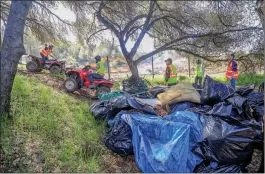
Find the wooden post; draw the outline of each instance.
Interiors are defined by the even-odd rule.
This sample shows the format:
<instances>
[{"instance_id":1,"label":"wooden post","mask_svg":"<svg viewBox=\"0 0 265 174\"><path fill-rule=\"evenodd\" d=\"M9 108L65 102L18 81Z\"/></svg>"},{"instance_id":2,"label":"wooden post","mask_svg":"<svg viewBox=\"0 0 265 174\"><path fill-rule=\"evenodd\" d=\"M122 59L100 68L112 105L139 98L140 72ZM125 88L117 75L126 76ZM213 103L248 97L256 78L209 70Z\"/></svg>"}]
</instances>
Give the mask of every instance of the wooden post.
<instances>
[{"instance_id":1,"label":"wooden post","mask_svg":"<svg viewBox=\"0 0 265 174\"><path fill-rule=\"evenodd\" d=\"M190 57L188 57L188 62L189 74L189 78L190 76Z\"/></svg>"},{"instance_id":2,"label":"wooden post","mask_svg":"<svg viewBox=\"0 0 265 174\"><path fill-rule=\"evenodd\" d=\"M154 60L152 56L152 77L154 80Z\"/></svg>"},{"instance_id":3,"label":"wooden post","mask_svg":"<svg viewBox=\"0 0 265 174\"><path fill-rule=\"evenodd\" d=\"M109 56L107 56L107 62L108 76L109 81L111 77L110 76L110 69L109 60Z\"/></svg>"}]
</instances>

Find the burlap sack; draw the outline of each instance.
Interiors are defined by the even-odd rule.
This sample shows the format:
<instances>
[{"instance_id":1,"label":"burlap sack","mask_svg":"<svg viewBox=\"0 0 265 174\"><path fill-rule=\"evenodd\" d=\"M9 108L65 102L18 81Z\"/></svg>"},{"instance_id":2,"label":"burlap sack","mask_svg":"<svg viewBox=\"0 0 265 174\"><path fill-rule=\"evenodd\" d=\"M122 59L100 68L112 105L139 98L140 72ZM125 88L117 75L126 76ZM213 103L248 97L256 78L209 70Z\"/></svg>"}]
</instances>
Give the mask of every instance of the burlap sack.
<instances>
[{"instance_id":1,"label":"burlap sack","mask_svg":"<svg viewBox=\"0 0 265 174\"><path fill-rule=\"evenodd\" d=\"M158 94L158 98L161 102L163 105L176 103L184 101L189 101L195 103L199 103L201 102L200 97L200 95L192 85L193 84L187 83L181 83L183 84L178 84L169 88L166 92Z\"/></svg>"}]
</instances>

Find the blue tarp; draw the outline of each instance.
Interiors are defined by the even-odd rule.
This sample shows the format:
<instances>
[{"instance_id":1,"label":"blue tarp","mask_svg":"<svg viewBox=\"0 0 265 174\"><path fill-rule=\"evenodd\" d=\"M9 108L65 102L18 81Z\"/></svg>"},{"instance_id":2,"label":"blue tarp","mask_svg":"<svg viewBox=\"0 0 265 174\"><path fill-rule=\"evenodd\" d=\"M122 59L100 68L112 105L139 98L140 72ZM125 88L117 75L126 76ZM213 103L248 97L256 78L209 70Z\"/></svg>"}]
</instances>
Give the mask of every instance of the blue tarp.
<instances>
[{"instance_id":1,"label":"blue tarp","mask_svg":"<svg viewBox=\"0 0 265 174\"><path fill-rule=\"evenodd\" d=\"M118 119L124 120L131 128L133 133L132 140L135 158L137 164L139 168L142 172L192 172L196 166L202 161L199 157L192 153L191 151L197 142L202 141L202 125L197 114L186 111L174 113L163 118L157 116L142 114L136 112L132 113L129 112L121 114Z\"/></svg>"}]
</instances>

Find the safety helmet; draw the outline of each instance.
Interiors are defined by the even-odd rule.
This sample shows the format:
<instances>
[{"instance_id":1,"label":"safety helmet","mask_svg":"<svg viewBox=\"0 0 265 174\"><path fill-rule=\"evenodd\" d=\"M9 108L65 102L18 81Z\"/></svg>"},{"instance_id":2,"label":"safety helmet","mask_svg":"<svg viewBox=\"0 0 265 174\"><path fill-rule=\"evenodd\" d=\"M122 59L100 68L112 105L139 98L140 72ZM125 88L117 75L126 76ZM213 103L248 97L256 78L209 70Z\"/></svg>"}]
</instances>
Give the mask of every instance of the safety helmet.
<instances>
[{"instance_id":1,"label":"safety helmet","mask_svg":"<svg viewBox=\"0 0 265 174\"><path fill-rule=\"evenodd\" d=\"M96 61L100 61L101 60L101 56L97 55L95 58Z\"/></svg>"}]
</instances>

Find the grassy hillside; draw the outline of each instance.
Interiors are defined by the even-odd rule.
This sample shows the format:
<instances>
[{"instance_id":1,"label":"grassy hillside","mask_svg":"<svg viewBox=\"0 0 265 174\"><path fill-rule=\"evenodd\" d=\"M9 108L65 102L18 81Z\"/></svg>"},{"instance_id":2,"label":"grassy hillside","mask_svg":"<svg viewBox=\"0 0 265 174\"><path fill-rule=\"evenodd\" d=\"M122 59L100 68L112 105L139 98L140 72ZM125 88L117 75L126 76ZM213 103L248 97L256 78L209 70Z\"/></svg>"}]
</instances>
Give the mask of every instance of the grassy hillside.
<instances>
[{"instance_id":1,"label":"grassy hillside","mask_svg":"<svg viewBox=\"0 0 265 174\"><path fill-rule=\"evenodd\" d=\"M95 172L102 171L100 163L100 154L106 149L100 142L100 137L105 128L103 124L97 123L89 112L89 107L87 102L82 102L56 90L39 83L35 79L19 75L15 78L12 94L11 109L12 121L4 117L1 121L1 140L2 154L4 163L2 167L5 166L5 171L14 172Z\"/></svg>"}]
</instances>

